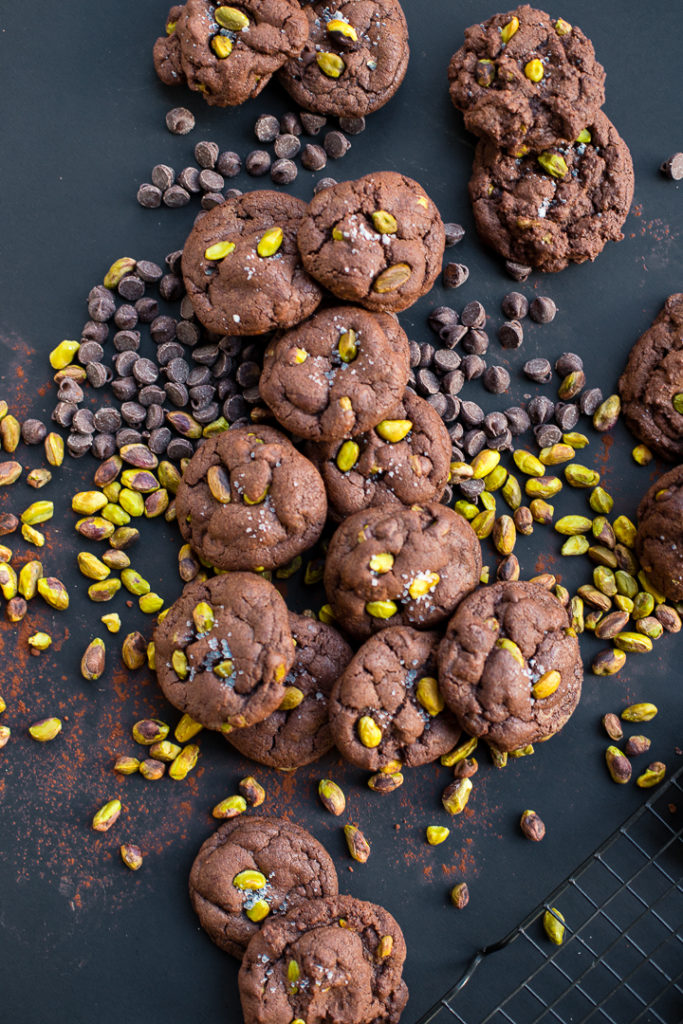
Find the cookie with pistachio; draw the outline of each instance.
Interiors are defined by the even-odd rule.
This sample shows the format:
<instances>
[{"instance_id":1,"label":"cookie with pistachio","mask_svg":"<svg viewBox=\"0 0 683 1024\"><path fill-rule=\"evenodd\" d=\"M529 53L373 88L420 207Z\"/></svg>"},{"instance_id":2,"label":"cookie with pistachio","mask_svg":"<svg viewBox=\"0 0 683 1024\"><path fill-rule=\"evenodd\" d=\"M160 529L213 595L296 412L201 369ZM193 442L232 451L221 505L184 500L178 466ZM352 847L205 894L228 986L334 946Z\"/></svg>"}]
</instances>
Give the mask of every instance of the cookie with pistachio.
<instances>
[{"instance_id":1,"label":"cookie with pistachio","mask_svg":"<svg viewBox=\"0 0 683 1024\"><path fill-rule=\"evenodd\" d=\"M451 712L446 707L438 684L436 659L439 633L418 631L409 627L391 627L370 638L358 651L333 689L330 700L330 723L336 745L346 759L357 766L374 772L407 766L413 767L432 762L455 746L460 738L460 728Z\"/></svg>"},{"instance_id":2,"label":"cookie with pistachio","mask_svg":"<svg viewBox=\"0 0 683 1024\"><path fill-rule=\"evenodd\" d=\"M245 756L258 763L283 770L290 771L314 761L326 754L334 745L329 725L328 700L331 689L352 657L352 650L338 631L331 626L308 617L289 612L289 621L291 632L296 644L293 664L284 681L284 693L280 706L267 719L251 727L232 731L227 737L232 746Z\"/></svg>"},{"instance_id":3,"label":"cookie with pistachio","mask_svg":"<svg viewBox=\"0 0 683 1024\"><path fill-rule=\"evenodd\" d=\"M605 71L596 58L592 44L580 29L562 18L552 19L547 13L525 4L504 14L499 14L466 29L464 45L452 56L448 70L450 97L455 107L463 113L467 129L497 147L519 155L520 147L537 152L556 145L574 141L582 129L591 124L604 102Z\"/></svg>"},{"instance_id":4,"label":"cookie with pistachio","mask_svg":"<svg viewBox=\"0 0 683 1024\"><path fill-rule=\"evenodd\" d=\"M187 465L176 495L177 522L184 539L214 567L226 570L273 569L286 564L317 541L325 522L327 507L324 484L315 466L296 449L286 436L272 427L255 426L231 429L206 440Z\"/></svg>"},{"instance_id":5,"label":"cookie with pistachio","mask_svg":"<svg viewBox=\"0 0 683 1024\"><path fill-rule=\"evenodd\" d=\"M539 584L519 581L501 583L479 588L461 602L451 619L439 648L438 679L446 704L456 716L461 727L471 736L483 739L500 751L510 752L550 737L564 726L579 702L583 677L583 668L576 632L570 627L567 610L554 595Z\"/></svg>"},{"instance_id":6,"label":"cookie with pistachio","mask_svg":"<svg viewBox=\"0 0 683 1024\"><path fill-rule=\"evenodd\" d=\"M365 637L387 627L407 625L422 629L432 628L449 616L460 600L478 584L481 571L481 553L480 542L468 522L449 507L432 502L405 507L381 506L363 510L349 517L338 527L329 544L324 579L327 596L340 627L356 636Z\"/></svg>"},{"instance_id":7,"label":"cookie with pistachio","mask_svg":"<svg viewBox=\"0 0 683 1024\"><path fill-rule=\"evenodd\" d=\"M630 430L657 455L668 460L679 462L683 459L683 292L669 296L654 322L634 344L619 382L624 419Z\"/></svg>"},{"instance_id":8,"label":"cookie with pistachio","mask_svg":"<svg viewBox=\"0 0 683 1024\"><path fill-rule=\"evenodd\" d=\"M638 531L636 537L636 550L642 567L654 585L659 590L672 602L683 602L683 466L679 465L659 477L646 493L638 507Z\"/></svg>"},{"instance_id":9,"label":"cookie with pistachio","mask_svg":"<svg viewBox=\"0 0 683 1024\"><path fill-rule=\"evenodd\" d=\"M300 54L308 35L308 26L305 14L294 0L245 0L236 6L211 3L207 0L188 0L184 5L172 8L166 21L166 35L158 39L154 47L154 64L158 75L165 84L187 83L191 90L200 92L208 104L222 107L238 105L259 94L276 71L288 60Z\"/></svg>"},{"instance_id":10,"label":"cookie with pistachio","mask_svg":"<svg viewBox=\"0 0 683 1024\"><path fill-rule=\"evenodd\" d=\"M375 311L397 312L410 306L429 290L440 272L445 245L444 227L436 206L417 182L398 173L385 171L367 175L355 181L342 182L319 191L313 198L299 225L298 243L304 269L339 298Z\"/></svg>"},{"instance_id":11,"label":"cookie with pistachio","mask_svg":"<svg viewBox=\"0 0 683 1024\"><path fill-rule=\"evenodd\" d=\"M408 31L404 14L398 0L343 0L335 6L321 0L305 5L304 10L308 18L309 37L300 55L288 61L279 73L280 82L296 102L305 109L320 114L353 117L362 117L380 108L390 100L403 81L409 61Z\"/></svg>"},{"instance_id":12,"label":"cookie with pistachio","mask_svg":"<svg viewBox=\"0 0 683 1024\"><path fill-rule=\"evenodd\" d=\"M316 441L342 440L367 431L381 421L403 396L409 373L409 342L397 321L388 314L373 314L363 308L338 306L318 312L307 321L274 339L267 347L259 386L260 394L281 425L297 436Z\"/></svg>"},{"instance_id":13,"label":"cookie with pistachio","mask_svg":"<svg viewBox=\"0 0 683 1024\"><path fill-rule=\"evenodd\" d=\"M338 883L336 870L329 854L315 838L301 827L279 818L250 816L226 822L203 843L192 865L189 881L190 898L201 925L216 945L241 960L250 940L260 929L263 922L285 914L303 901L337 895Z\"/></svg>"},{"instance_id":14,"label":"cookie with pistachio","mask_svg":"<svg viewBox=\"0 0 683 1024\"><path fill-rule=\"evenodd\" d=\"M284 681L293 663L295 645L290 631L287 608L282 597L272 584L256 574L235 572L188 584L156 628L154 635L156 672L160 687L171 704L208 728L229 733L232 728L247 727L265 719L280 705L285 692Z\"/></svg>"},{"instance_id":15,"label":"cookie with pistachio","mask_svg":"<svg viewBox=\"0 0 683 1024\"><path fill-rule=\"evenodd\" d=\"M374 505L410 505L440 499L445 489L449 472L452 444L442 419L429 403L407 388L403 398L378 425L371 430L350 440L306 445L306 453L320 471L326 488L331 517L339 521L356 512Z\"/></svg>"},{"instance_id":16,"label":"cookie with pistachio","mask_svg":"<svg viewBox=\"0 0 683 1024\"><path fill-rule=\"evenodd\" d=\"M219 334L236 335L260 335L275 329L287 329L310 316L322 300L322 290L303 268L297 245L297 233L307 205L295 197L269 190L256 190L228 200L206 213L194 227L185 244L182 261L184 282L196 316L206 328Z\"/></svg>"},{"instance_id":17,"label":"cookie with pistachio","mask_svg":"<svg viewBox=\"0 0 683 1024\"><path fill-rule=\"evenodd\" d=\"M518 158L502 152L491 142L480 142L476 149L469 189L477 230L484 241L504 257L549 272L561 271L569 264L594 260L608 242L623 239L622 228L633 198L634 180L631 153L613 125L601 111L579 134L575 142L556 146Z\"/></svg>"},{"instance_id":18,"label":"cookie with pistachio","mask_svg":"<svg viewBox=\"0 0 683 1024\"><path fill-rule=\"evenodd\" d=\"M407 950L402 932L394 917L380 906L348 896L332 896L303 902L286 914L266 922L259 933L250 941L239 972L238 983L245 1024L292 1024L295 1020L312 1024L397 1024L408 999L408 989L401 976Z\"/></svg>"}]
</instances>

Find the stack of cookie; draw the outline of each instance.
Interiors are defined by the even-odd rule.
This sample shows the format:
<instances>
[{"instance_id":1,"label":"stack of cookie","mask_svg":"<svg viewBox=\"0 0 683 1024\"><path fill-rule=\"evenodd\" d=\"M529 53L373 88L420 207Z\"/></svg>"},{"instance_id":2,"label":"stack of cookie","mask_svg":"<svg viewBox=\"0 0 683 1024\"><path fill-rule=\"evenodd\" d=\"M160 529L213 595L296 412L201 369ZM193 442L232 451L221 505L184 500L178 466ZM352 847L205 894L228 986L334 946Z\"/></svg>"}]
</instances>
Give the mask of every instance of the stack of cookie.
<instances>
[{"instance_id":1,"label":"stack of cookie","mask_svg":"<svg viewBox=\"0 0 683 1024\"><path fill-rule=\"evenodd\" d=\"M483 240L508 260L544 271L560 271L568 265L595 259L607 242L623 239L621 229L633 199L634 178L630 152L614 126L600 109L604 101L605 71L595 57L593 46L580 29L561 18L554 20L545 12L523 5L505 14L499 14L466 30L464 44L452 57L448 71L452 103L463 113L466 127L479 137L469 189L477 228Z\"/></svg>"},{"instance_id":2,"label":"stack of cookie","mask_svg":"<svg viewBox=\"0 0 683 1024\"><path fill-rule=\"evenodd\" d=\"M276 71L284 88L304 110L323 115L363 117L387 103L404 79L409 57L407 24L398 0L343 0L334 7L325 2L300 4L295 0L247 0L238 6L216 5L205 0L186 0L186 4L171 7L166 22L166 35L158 39L154 47L154 65L160 79L167 85L187 84L192 90L200 92L208 104L222 107L238 105L259 94Z\"/></svg>"}]
</instances>

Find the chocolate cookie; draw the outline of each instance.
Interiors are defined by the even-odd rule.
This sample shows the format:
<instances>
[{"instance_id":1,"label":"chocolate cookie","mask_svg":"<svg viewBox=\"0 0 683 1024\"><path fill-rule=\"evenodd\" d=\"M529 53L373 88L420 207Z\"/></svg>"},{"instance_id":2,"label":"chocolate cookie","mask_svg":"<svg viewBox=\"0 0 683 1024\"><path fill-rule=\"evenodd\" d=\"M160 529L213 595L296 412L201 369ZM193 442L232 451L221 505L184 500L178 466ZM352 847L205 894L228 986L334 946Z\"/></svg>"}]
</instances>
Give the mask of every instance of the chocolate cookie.
<instances>
[{"instance_id":1,"label":"chocolate cookie","mask_svg":"<svg viewBox=\"0 0 683 1024\"><path fill-rule=\"evenodd\" d=\"M393 317L387 314L373 314L361 308L335 307L318 312L309 320L275 339L266 350L259 386L261 397L272 410L280 424L297 436L316 441L341 440L369 430L382 420L403 396L409 375L409 345L407 337ZM389 339L383 328L386 321L391 323L393 339Z\"/></svg>"},{"instance_id":2,"label":"chocolate cookie","mask_svg":"<svg viewBox=\"0 0 683 1024\"><path fill-rule=\"evenodd\" d=\"M256 816L232 820L223 825L203 843L192 865L189 881L190 900L202 926L216 945L241 960L251 938L260 930L261 922L284 914L304 900L337 895L338 889L337 875L332 859L320 843L302 828L281 819Z\"/></svg>"},{"instance_id":3,"label":"chocolate cookie","mask_svg":"<svg viewBox=\"0 0 683 1024\"><path fill-rule=\"evenodd\" d=\"M683 601L683 466L677 466L663 475L652 485L643 498L638 509L638 529L636 541L636 551L642 567L654 586L673 602Z\"/></svg>"},{"instance_id":4,"label":"chocolate cookie","mask_svg":"<svg viewBox=\"0 0 683 1024\"><path fill-rule=\"evenodd\" d=\"M475 134L518 155L521 147L537 151L576 139L581 130L592 123L604 101L605 70L596 60L593 46L580 29L561 19L553 20L545 12L523 5L505 14L499 14L466 30L464 45L452 56L448 71L451 101L463 113L466 127Z\"/></svg>"},{"instance_id":5,"label":"chocolate cookie","mask_svg":"<svg viewBox=\"0 0 683 1024\"><path fill-rule=\"evenodd\" d=\"M352 634L363 637L386 627L406 625L422 629L432 628L451 614L460 600L478 585L482 566L480 543L469 523L449 507L434 502L408 507L381 506L362 510L343 521L331 539L326 560L324 581L328 598L340 627Z\"/></svg>"},{"instance_id":6,"label":"chocolate cookie","mask_svg":"<svg viewBox=\"0 0 683 1024\"><path fill-rule=\"evenodd\" d=\"M381 907L346 895L302 902L286 915L267 921L259 933L252 938L239 971L238 981L245 1024L288 1024L295 1020L315 1024L397 1024L408 998L408 989L401 977L406 950L402 932L394 918Z\"/></svg>"},{"instance_id":7,"label":"chocolate cookie","mask_svg":"<svg viewBox=\"0 0 683 1024\"><path fill-rule=\"evenodd\" d=\"M613 125L602 113L598 114L577 142L519 158L501 153L493 144L481 142L477 146L469 188L477 229L483 240L507 259L524 263L543 271L560 271L571 262L579 263L595 259L608 241L620 241L623 237L621 228L630 208L634 186L633 167L630 152Z\"/></svg>"},{"instance_id":8,"label":"chocolate cookie","mask_svg":"<svg viewBox=\"0 0 683 1024\"><path fill-rule=\"evenodd\" d=\"M372 505L410 505L439 499L444 492L449 471L452 445L443 421L431 405L407 389L403 399L376 428L349 441L306 445L307 454L318 468L324 480L332 518L339 520Z\"/></svg>"},{"instance_id":9,"label":"chocolate cookie","mask_svg":"<svg viewBox=\"0 0 683 1024\"><path fill-rule=\"evenodd\" d=\"M438 210L418 183L400 174L385 171L325 188L314 196L299 226L298 242L304 268L337 297L376 311L399 311L408 307L429 290L441 270L445 241L444 229Z\"/></svg>"},{"instance_id":10,"label":"chocolate cookie","mask_svg":"<svg viewBox=\"0 0 683 1024\"><path fill-rule=\"evenodd\" d=\"M270 569L284 565L298 554L312 546L319 537L326 519L327 505L323 482L315 467L275 428L264 426L231 429L205 441L187 465L176 495L177 522L184 539L214 567L228 570L265 568Z\"/></svg>"},{"instance_id":11,"label":"chocolate cookie","mask_svg":"<svg viewBox=\"0 0 683 1024\"><path fill-rule=\"evenodd\" d=\"M404 625L386 629L363 644L333 688L330 700L330 723L335 743L345 759L362 768L376 772L397 762L413 768L433 761L457 745L460 729L451 713L446 709L436 678L436 659L439 636L436 632L421 632Z\"/></svg>"},{"instance_id":12,"label":"chocolate cookie","mask_svg":"<svg viewBox=\"0 0 683 1024\"><path fill-rule=\"evenodd\" d=\"M187 585L154 632L156 673L160 687L171 704L208 728L228 733L233 728L250 726L268 717L279 705L284 694L284 680L293 663L294 649L285 602L275 587L257 575L249 573L231 573Z\"/></svg>"},{"instance_id":13,"label":"chocolate cookie","mask_svg":"<svg viewBox=\"0 0 683 1024\"><path fill-rule=\"evenodd\" d=\"M300 200L277 191L252 191L228 200L211 210L195 225L186 242L182 260L184 282L196 315L206 328L219 334L238 335L259 335L276 328L287 329L308 317L320 303L323 292L302 268L296 242L297 230L307 206Z\"/></svg>"},{"instance_id":14,"label":"chocolate cookie","mask_svg":"<svg viewBox=\"0 0 683 1024\"><path fill-rule=\"evenodd\" d=\"M581 693L583 670L576 633L570 627L566 610L553 594L537 584L525 582L506 582L480 588L461 603L450 621L439 651L439 682L445 701L467 733L483 739L501 751L511 751L551 736L562 728L578 704Z\"/></svg>"},{"instance_id":15,"label":"chocolate cookie","mask_svg":"<svg viewBox=\"0 0 683 1024\"><path fill-rule=\"evenodd\" d=\"M177 25L180 18L184 13L184 5L174 5L170 9L165 22L166 34L156 40L153 50L153 59L156 72L161 81L167 85L179 85L186 81L185 75L182 67L180 52L180 41L177 31Z\"/></svg>"},{"instance_id":16,"label":"chocolate cookie","mask_svg":"<svg viewBox=\"0 0 683 1024\"><path fill-rule=\"evenodd\" d=\"M154 49L155 68L161 80L170 85L185 79L190 88L201 93L208 104L222 107L238 105L259 94L273 75L287 60L300 54L308 36L308 25L306 17L295 0L243 0L238 7L214 4L204 0L188 0L183 7L172 9L169 20L174 27L170 34L157 40ZM182 72L181 78L171 75L179 61Z\"/></svg>"},{"instance_id":17,"label":"chocolate cookie","mask_svg":"<svg viewBox=\"0 0 683 1024\"><path fill-rule=\"evenodd\" d=\"M319 114L356 117L362 117L382 107L397 91L406 73L409 58L408 31L404 15L398 0L344 0L335 6L323 1L304 6L309 24L309 39L300 56L286 63L279 75L282 85L301 107Z\"/></svg>"},{"instance_id":18,"label":"chocolate cookie","mask_svg":"<svg viewBox=\"0 0 683 1024\"><path fill-rule=\"evenodd\" d=\"M670 295L652 326L634 344L619 383L623 414L627 425L636 437L660 457L673 461L683 461L683 293Z\"/></svg>"},{"instance_id":19,"label":"chocolate cookie","mask_svg":"<svg viewBox=\"0 0 683 1024\"><path fill-rule=\"evenodd\" d=\"M249 728L235 730L228 735L228 740L239 752L260 764L289 771L313 762L329 751L334 745L328 721L328 700L331 689L352 657L352 650L338 632L330 626L304 616L289 613L289 627L296 643L293 665L284 681L285 691L282 707L271 714L265 721Z\"/></svg>"}]
</instances>

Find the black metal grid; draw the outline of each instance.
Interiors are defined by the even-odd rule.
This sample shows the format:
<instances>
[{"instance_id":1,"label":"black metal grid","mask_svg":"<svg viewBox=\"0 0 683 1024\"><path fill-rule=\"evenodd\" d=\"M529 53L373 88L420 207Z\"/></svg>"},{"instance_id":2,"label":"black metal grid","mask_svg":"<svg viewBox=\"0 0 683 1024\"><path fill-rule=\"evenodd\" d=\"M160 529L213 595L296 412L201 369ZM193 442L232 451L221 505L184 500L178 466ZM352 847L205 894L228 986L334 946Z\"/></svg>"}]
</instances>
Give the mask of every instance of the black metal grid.
<instances>
[{"instance_id":1,"label":"black metal grid","mask_svg":"<svg viewBox=\"0 0 683 1024\"><path fill-rule=\"evenodd\" d=\"M649 799L520 924L502 940L479 951L457 983L419 1020L418 1024L612 1024L681 1024L683 1020L683 768L656 790ZM565 932L563 944L557 948L547 939L542 924L543 914L555 907L564 917ZM504 949L504 955L489 959L491 953ZM477 970L477 983L466 984Z\"/></svg>"}]
</instances>

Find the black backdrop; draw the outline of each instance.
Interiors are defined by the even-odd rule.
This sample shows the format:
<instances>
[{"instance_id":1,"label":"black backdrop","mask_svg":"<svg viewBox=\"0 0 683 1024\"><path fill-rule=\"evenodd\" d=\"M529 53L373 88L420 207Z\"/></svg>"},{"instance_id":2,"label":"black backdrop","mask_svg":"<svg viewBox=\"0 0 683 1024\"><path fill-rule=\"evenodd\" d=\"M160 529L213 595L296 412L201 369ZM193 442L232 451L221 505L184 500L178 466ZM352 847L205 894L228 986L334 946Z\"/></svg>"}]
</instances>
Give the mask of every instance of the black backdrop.
<instances>
[{"instance_id":1,"label":"black backdrop","mask_svg":"<svg viewBox=\"0 0 683 1024\"><path fill-rule=\"evenodd\" d=\"M195 850L213 826L208 810L245 775L248 766L216 737L203 738L201 768L184 784L113 778L112 753L133 753L128 728L139 716L153 712L175 722L143 670L128 678L117 669L116 639L108 636L110 671L96 684L83 683L76 667L86 641L100 633L99 609L88 602L73 562L77 546L67 499L88 480L94 464L87 460L63 467L50 489L61 509L47 530L46 570L65 578L73 594L69 617L32 608L21 628L0 624L2 686L13 736L0 758L0 1016L16 1024L142 1021L239 1022L235 965L200 932L186 897L186 877ZM121 0L113 9L75 0L50 10L5 4L0 19L2 261L0 311L2 395L23 411L48 409L46 354L62 338L77 336L85 317L85 294L119 255L156 259L181 246L197 209L142 211L135 202L136 188L158 161L180 168L191 161L192 145L203 137L245 154L254 144L252 126L258 114L289 110L288 99L275 84L242 110L222 111L205 107L197 95L160 86L151 67L151 47L167 13L163 2ZM668 637L646 658L631 657L622 676L606 680L587 675L581 707L561 736L499 773L482 753L470 813L455 822L449 842L435 850L424 845L424 825L442 820L438 797L450 774L437 766L415 771L394 797L377 797L364 789L362 776L331 758L288 779L256 769L270 796L264 808L309 826L338 859L341 889L387 905L405 929L408 945L409 1022L427 1008L477 945L495 940L520 918L644 798L640 789L613 786L604 772L600 715L635 699L655 700L663 710L648 728L654 755L673 767L681 737L680 640ZM607 112L633 150L637 192L621 245L610 245L597 262L546 279L535 275L522 290L553 296L560 310L552 326L530 330L513 366L511 403L532 392L514 367L533 355L575 350L584 356L589 382L611 392L628 350L671 292L683 288L682 189L658 174L659 163L683 143L679 90L683 8L664 0L591 3L568 0L555 14L582 25L607 69ZM412 338L428 340L425 313L440 301L482 299L497 323L500 298L511 286L496 258L477 243L465 192L473 145L447 98L444 69L466 26L495 12L486 3L404 0L413 47L408 75L397 97L375 116L344 159L324 172L347 178L378 169L398 169L422 181L448 220L461 220L468 232L456 255L472 269L466 286L447 296L439 289L400 318ZM655 470L633 465L628 434L619 426L610 448L595 435L584 461L598 459L620 510L631 514ZM364 827L374 849L369 862L351 872L338 825L315 802L316 779L332 772L349 794L350 816ZM169 600L179 592L173 530L151 523L133 562ZM518 548L527 575L549 563L560 547L556 535L540 529ZM124 800L124 814L111 833L100 837L88 829L93 810L115 793ZM56 743L39 747L25 734L28 723L46 714L61 714L66 728ZM163 123L168 107L183 104L195 111L198 128L186 138L170 136ZM533 846L521 838L516 825L521 809L531 806L546 819L548 838ZM38 660L19 656L37 624L53 630L58 643ZM117 847L122 840L139 841L147 853L143 869L134 876L119 863ZM471 905L459 914L447 902L448 887L462 878L470 884ZM0 499L3 511L37 496L20 484ZM150 623L117 598L126 631ZM586 566L560 565L569 586L586 581ZM313 176L302 171L292 191L310 197ZM321 601L291 587L293 608ZM474 383L467 395L493 409L495 403ZM571 494L562 510L581 510L584 497Z\"/></svg>"}]
</instances>

